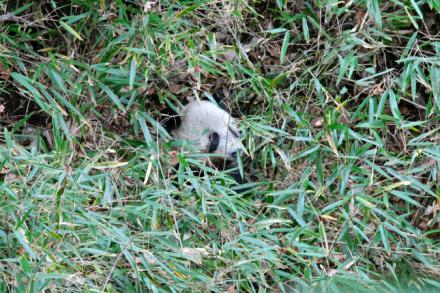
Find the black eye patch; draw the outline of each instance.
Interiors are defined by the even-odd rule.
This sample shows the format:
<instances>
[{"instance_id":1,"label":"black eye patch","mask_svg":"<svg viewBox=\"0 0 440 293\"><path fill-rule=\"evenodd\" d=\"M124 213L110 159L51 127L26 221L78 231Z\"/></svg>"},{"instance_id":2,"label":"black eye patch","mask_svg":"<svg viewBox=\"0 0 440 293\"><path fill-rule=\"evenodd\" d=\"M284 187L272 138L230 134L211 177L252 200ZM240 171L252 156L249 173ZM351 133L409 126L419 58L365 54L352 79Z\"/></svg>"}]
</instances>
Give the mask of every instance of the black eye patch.
<instances>
[{"instance_id":1,"label":"black eye patch","mask_svg":"<svg viewBox=\"0 0 440 293\"><path fill-rule=\"evenodd\" d=\"M230 127L227 129L229 129L229 133L230 131L234 137L237 138L239 137L238 133L235 131Z\"/></svg>"},{"instance_id":2,"label":"black eye patch","mask_svg":"<svg viewBox=\"0 0 440 293\"><path fill-rule=\"evenodd\" d=\"M216 132L211 132L209 138L210 143L209 141L208 151L209 153L213 153L218 147L220 141L220 137L218 133Z\"/></svg>"}]
</instances>

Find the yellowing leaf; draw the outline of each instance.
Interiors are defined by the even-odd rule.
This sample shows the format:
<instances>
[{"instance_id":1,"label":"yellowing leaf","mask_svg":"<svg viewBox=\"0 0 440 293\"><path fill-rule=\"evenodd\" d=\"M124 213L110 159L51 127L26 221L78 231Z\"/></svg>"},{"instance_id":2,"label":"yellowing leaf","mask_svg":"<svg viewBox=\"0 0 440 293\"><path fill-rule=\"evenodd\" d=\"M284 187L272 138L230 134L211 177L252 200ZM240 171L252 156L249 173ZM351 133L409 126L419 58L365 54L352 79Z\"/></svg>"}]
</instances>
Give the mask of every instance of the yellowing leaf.
<instances>
[{"instance_id":1,"label":"yellowing leaf","mask_svg":"<svg viewBox=\"0 0 440 293\"><path fill-rule=\"evenodd\" d=\"M76 38L82 41L83 40L79 33L77 32L70 26L66 23L60 20L59 22L62 27Z\"/></svg>"},{"instance_id":2,"label":"yellowing leaf","mask_svg":"<svg viewBox=\"0 0 440 293\"><path fill-rule=\"evenodd\" d=\"M129 163L127 162L122 162L117 161L113 162L105 162L96 164L91 167L94 169L100 170L107 169L111 169L125 166Z\"/></svg>"}]
</instances>

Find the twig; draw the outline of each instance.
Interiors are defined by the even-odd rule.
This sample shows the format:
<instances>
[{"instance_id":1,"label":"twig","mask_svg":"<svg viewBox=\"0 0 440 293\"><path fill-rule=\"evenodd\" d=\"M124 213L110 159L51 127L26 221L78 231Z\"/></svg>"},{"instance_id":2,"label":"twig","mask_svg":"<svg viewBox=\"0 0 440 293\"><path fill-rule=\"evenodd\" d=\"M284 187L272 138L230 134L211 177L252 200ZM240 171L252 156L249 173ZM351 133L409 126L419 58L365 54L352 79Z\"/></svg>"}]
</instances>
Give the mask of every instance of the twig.
<instances>
[{"instance_id":1,"label":"twig","mask_svg":"<svg viewBox=\"0 0 440 293\"><path fill-rule=\"evenodd\" d=\"M7 14L0 15L0 23L5 22L12 21L18 23L22 23L26 25L27 26L36 26L43 27L45 26L37 23L39 21L32 21L28 20L29 16L31 16L31 14L24 16L17 16L12 13L5 13Z\"/></svg>"},{"instance_id":2,"label":"twig","mask_svg":"<svg viewBox=\"0 0 440 293\"><path fill-rule=\"evenodd\" d=\"M19 22L29 22L23 17L17 16L11 13L7 13L5 14L0 16L0 22L14 21Z\"/></svg>"}]
</instances>

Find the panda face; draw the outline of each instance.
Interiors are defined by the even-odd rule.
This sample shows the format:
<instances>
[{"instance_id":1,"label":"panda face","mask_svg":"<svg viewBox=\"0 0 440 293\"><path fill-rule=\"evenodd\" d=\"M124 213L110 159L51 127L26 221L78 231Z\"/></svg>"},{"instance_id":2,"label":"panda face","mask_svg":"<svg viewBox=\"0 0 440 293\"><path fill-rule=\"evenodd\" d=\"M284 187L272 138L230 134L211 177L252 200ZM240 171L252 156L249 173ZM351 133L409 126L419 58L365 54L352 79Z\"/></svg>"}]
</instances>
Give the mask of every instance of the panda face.
<instances>
[{"instance_id":1,"label":"panda face","mask_svg":"<svg viewBox=\"0 0 440 293\"><path fill-rule=\"evenodd\" d=\"M239 133L236 120L228 113L209 101L193 101L186 105L182 111L180 117L180 125L171 131L171 135L176 139L189 140L195 145L199 152L204 153L217 154L222 160L235 161L237 153L240 147Z\"/></svg>"}]
</instances>

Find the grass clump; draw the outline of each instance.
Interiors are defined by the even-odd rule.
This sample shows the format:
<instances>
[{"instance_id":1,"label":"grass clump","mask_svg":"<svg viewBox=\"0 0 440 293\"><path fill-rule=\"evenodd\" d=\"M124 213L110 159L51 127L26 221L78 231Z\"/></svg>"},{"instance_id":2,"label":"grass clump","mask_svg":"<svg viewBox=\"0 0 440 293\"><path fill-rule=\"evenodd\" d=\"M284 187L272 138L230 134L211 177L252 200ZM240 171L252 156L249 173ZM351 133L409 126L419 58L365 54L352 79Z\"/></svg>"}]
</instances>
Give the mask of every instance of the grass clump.
<instances>
[{"instance_id":1,"label":"grass clump","mask_svg":"<svg viewBox=\"0 0 440 293\"><path fill-rule=\"evenodd\" d=\"M2 0L0 22L0 121L2 128L0 156L0 291L138 292L149 291L280 291L284 292L323 291L433 292L439 289L440 106L440 5L438 1L317 1L40 1ZM239 166L251 181L251 192L237 192L227 174L202 166L202 177L190 171L197 160L186 153L170 153L169 136L157 121L163 107L176 107L190 97L211 99L216 95L225 96L234 115L240 119L246 155ZM168 173L167 161L180 160L180 168Z\"/></svg>"}]
</instances>

